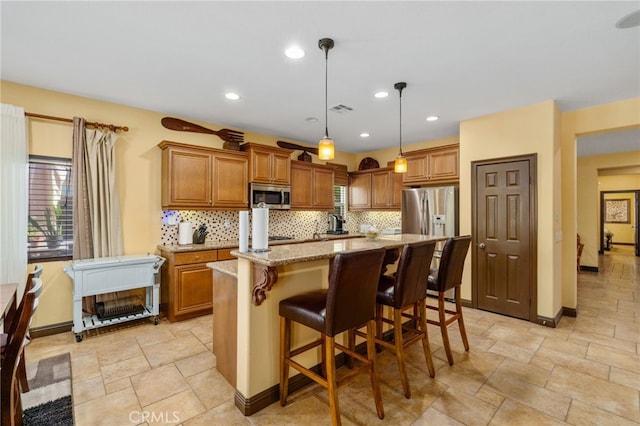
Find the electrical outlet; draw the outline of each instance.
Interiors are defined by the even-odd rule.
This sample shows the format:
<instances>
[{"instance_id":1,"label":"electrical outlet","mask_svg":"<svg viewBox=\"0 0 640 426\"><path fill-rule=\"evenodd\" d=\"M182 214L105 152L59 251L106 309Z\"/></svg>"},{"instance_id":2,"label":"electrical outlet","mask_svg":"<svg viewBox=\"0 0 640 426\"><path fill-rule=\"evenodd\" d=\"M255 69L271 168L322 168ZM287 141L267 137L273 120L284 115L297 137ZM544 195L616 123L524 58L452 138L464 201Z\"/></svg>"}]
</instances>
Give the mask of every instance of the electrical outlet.
<instances>
[{"instance_id":1,"label":"electrical outlet","mask_svg":"<svg viewBox=\"0 0 640 426\"><path fill-rule=\"evenodd\" d=\"M228 230L229 228L230 230L230 223L228 219L227 218L224 222L224 228Z\"/></svg>"}]
</instances>

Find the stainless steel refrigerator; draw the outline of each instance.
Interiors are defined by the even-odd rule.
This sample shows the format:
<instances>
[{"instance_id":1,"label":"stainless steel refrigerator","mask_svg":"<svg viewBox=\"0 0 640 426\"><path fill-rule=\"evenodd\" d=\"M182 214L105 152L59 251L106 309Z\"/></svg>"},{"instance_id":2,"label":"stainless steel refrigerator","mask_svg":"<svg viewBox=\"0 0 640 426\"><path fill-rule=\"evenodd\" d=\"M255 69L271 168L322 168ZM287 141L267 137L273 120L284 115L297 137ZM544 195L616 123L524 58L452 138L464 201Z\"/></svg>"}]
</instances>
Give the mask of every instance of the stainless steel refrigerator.
<instances>
[{"instance_id":1,"label":"stainless steel refrigerator","mask_svg":"<svg viewBox=\"0 0 640 426\"><path fill-rule=\"evenodd\" d=\"M410 233L437 236L456 236L459 230L458 213L458 186L444 186L442 187L428 187L403 190L401 212L403 233Z\"/></svg>"},{"instance_id":2,"label":"stainless steel refrigerator","mask_svg":"<svg viewBox=\"0 0 640 426\"><path fill-rule=\"evenodd\" d=\"M459 234L458 206L459 198L457 186L445 186L441 187L428 187L403 190L401 211L402 217L402 232L435 236L455 236ZM432 264L432 269L437 269L444 242L438 242ZM445 299L452 301L454 297L454 289L445 292ZM437 296L437 292L428 289L427 293L433 296Z\"/></svg>"}]
</instances>

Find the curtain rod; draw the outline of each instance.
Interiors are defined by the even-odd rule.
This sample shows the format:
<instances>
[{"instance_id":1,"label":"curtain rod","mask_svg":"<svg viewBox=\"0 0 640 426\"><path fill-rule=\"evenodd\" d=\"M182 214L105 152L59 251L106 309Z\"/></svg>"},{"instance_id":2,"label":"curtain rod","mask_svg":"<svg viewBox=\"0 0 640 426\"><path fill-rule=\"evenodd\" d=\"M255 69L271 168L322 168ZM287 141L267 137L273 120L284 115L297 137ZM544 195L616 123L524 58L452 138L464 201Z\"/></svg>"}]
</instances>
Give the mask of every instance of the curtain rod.
<instances>
[{"instance_id":1,"label":"curtain rod","mask_svg":"<svg viewBox=\"0 0 640 426\"><path fill-rule=\"evenodd\" d=\"M113 131L118 131L120 130L126 132L129 130L127 126L118 126L111 124L107 124L96 122L86 122L87 126L108 128ZM25 112L25 116L36 118L51 120L58 121L73 123L72 119L58 117L38 114L33 113Z\"/></svg>"}]
</instances>

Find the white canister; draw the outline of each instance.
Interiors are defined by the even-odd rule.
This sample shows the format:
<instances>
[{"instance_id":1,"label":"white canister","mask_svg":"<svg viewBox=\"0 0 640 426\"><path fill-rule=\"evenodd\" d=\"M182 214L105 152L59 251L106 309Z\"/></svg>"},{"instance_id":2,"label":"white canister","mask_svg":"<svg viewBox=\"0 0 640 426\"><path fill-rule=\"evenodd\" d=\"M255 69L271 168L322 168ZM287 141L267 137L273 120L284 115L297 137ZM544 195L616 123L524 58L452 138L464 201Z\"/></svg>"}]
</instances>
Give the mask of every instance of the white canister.
<instances>
[{"instance_id":1,"label":"white canister","mask_svg":"<svg viewBox=\"0 0 640 426\"><path fill-rule=\"evenodd\" d=\"M193 243L193 237L192 224L188 222L180 222L178 230L178 245L188 245Z\"/></svg>"}]
</instances>

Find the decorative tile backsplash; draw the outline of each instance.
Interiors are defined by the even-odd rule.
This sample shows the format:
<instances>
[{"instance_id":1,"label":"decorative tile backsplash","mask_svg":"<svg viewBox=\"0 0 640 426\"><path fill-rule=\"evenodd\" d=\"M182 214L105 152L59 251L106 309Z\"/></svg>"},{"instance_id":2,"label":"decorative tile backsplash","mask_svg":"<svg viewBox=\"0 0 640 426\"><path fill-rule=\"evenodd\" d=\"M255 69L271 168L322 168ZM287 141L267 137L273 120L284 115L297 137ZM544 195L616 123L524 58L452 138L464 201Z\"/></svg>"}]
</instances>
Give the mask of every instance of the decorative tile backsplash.
<instances>
[{"instance_id":1,"label":"decorative tile backsplash","mask_svg":"<svg viewBox=\"0 0 640 426\"><path fill-rule=\"evenodd\" d=\"M204 223L208 232L206 242L238 240L239 211L220 211L164 210L161 222L161 244L168 245L178 244L178 223L182 221L191 222L194 230ZM311 238L317 227L318 232L322 234L328 230L328 213L318 211L302 211L270 210L269 215L269 236L286 236L298 239ZM345 226L349 233L358 233L362 224L372 224L380 229L400 227L401 216L399 211L365 211L363 212L347 212L345 216L346 222ZM251 224L251 210L249 210L249 221ZM173 225L170 219L176 218Z\"/></svg>"}]
</instances>

